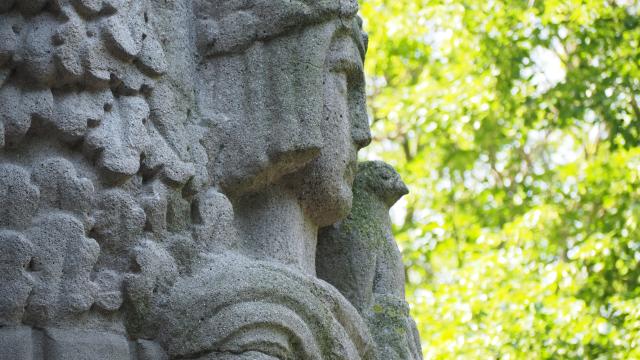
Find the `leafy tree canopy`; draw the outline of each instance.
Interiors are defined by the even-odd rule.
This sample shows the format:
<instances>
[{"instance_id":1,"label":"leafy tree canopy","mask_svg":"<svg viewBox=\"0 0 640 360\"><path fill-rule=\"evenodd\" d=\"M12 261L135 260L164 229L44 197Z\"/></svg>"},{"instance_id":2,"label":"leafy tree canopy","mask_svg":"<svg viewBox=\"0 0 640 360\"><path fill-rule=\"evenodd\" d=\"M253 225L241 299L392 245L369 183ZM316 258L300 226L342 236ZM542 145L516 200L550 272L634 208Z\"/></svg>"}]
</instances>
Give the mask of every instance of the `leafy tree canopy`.
<instances>
[{"instance_id":1,"label":"leafy tree canopy","mask_svg":"<svg viewBox=\"0 0 640 360\"><path fill-rule=\"evenodd\" d=\"M362 14L371 39L367 62L369 106L375 143L367 152L367 157L384 159L397 167L413 191L394 209L395 229L406 260L409 299L420 328L426 359L640 359L640 91L640 1L628 0L362 0Z\"/></svg>"}]
</instances>

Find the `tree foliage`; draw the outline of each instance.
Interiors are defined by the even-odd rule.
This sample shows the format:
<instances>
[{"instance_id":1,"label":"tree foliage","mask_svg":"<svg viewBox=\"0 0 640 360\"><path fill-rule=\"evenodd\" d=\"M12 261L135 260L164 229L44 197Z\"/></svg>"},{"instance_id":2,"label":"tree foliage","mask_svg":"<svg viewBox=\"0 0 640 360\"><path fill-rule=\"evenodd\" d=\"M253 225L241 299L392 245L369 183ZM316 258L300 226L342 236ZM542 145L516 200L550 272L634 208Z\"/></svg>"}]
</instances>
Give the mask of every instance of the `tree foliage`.
<instances>
[{"instance_id":1,"label":"tree foliage","mask_svg":"<svg viewBox=\"0 0 640 360\"><path fill-rule=\"evenodd\" d=\"M432 0L362 0L362 14L371 39L367 62L369 104L375 141L366 156L384 159L397 167L412 191L394 211L395 230L406 260L409 298L421 331L425 356L429 359L640 359L640 105L640 3L636 0Z\"/></svg>"}]
</instances>

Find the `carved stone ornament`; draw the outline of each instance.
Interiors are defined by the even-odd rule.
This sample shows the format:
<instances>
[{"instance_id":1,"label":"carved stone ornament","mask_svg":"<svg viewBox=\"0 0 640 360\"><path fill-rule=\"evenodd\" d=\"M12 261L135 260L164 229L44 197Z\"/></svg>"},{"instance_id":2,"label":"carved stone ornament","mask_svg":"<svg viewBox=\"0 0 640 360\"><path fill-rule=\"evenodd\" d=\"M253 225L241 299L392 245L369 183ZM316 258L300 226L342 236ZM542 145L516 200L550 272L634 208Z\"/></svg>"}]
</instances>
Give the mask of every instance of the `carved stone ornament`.
<instances>
[{"instance_id":1,"label":"carved stone ornament","mask_svg":"<svg viewBox=\"0 0 640 360\"><path fill-rule=\"evenodd\" d=\"M363 63L367 42L358 17L356 0L0 0L0 360L305 359L420 359L420 344L404 298L404 276L400 254L391 235L388 210L407 190L394 169L380 162L357 164L357 151L370 142L364 87Z\"/></svg>"}]
</instances>

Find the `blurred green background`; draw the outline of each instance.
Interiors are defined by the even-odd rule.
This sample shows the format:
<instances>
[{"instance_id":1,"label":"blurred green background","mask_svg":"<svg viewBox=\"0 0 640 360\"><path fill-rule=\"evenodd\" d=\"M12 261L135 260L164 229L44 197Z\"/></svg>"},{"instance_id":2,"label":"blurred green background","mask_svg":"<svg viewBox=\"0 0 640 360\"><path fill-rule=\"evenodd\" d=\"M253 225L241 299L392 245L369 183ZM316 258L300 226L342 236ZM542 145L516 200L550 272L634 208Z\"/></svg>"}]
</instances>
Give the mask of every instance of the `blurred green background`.
<instances>
[{"instance_id":1,"label":"blurred green background","mask_svg":"<svg viewBox=\"0 0 640 360\"><path fill-rule=\"evenodd\" d=\"M370 40L367 64L369 104L374 142L365 152L365 158L380 158L396 166L412 190L392 211L395 229L406 263L408 297L422 337L425 359L640 359L640 235L640 5L638 0L558 0L536 1L458 0L452 1L402 0L362 0L362 14Z\"/></svg>"}]
</instances>

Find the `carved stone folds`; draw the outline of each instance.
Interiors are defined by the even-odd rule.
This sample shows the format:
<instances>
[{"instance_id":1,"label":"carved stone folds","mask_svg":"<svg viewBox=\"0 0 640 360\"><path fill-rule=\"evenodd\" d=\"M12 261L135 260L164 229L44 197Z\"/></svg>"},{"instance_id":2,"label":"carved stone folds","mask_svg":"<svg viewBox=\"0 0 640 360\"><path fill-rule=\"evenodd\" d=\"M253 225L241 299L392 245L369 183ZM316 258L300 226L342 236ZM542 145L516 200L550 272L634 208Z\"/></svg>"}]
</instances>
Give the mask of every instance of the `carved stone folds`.
<instances>
[{"instance_id":1,"label":"carved stone folds","mask_svg":"<svg viewBox=\"0 0 640 360\"><path fill-rule=\"evenodd\" d=\"M0 2L0 359L60 360L73 359L420 359L416 331L404 299L401 258L389 229L388 208L405 192L397 174L383 165L362 165L358 176L357 151L370 142L364 91L363 63L367 42L358 17L356 0L228 0L10 0ZM344 232L364 220L372 224L367 232ZM364 203L376 207L367 213Z\"/></svg>"}]
</instances>

